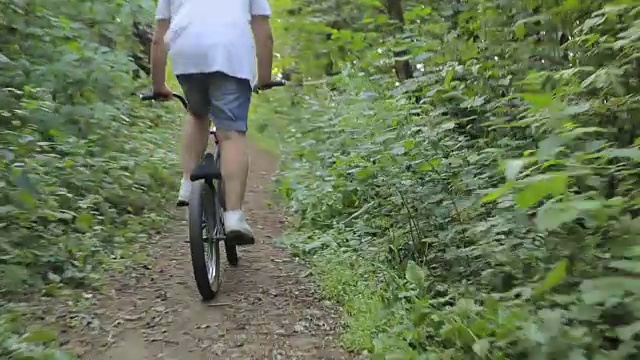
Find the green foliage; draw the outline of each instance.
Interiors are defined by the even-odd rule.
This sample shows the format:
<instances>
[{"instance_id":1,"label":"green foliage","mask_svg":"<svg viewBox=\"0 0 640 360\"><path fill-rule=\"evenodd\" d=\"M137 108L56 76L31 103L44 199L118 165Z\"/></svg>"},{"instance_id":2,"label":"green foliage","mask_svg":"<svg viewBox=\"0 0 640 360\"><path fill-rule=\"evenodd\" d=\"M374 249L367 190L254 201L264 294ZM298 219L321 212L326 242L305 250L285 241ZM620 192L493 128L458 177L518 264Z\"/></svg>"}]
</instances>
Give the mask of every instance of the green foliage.
<instances>
[{"instance_id":1,"label":"green foliage","mask_svg":"<svg viewBox=\"0 0 640 360\"><path fill-rule=\"evenodd\" d=\"M348 316L345 320L347 326L352 330L344 335L344 342L348 350L356 351L372 347L375 335L380 332L387 331L400 323L400 318L392 312L383 311L384 301L386 294L380 286L384 281L381 275L385 273L384 264L371 263L363 254L357 251L337 246L335 240L347 241L346 233L338 231L332 231L327 233L315 232L304 234L295 234L283 237L278 241L290 248L294 255L309 258L315 277L319 279L324 293L328 298L341 304L344 311ZM323 256L311 256L320 252Z\"/></svg>"},{"instance_id":2,"label":"green foliage","mask_svg":"<svg viewBox=\"0 0 640 360\"><path fill-rule=\"evenodd\" d=\"M250 128L248 133L251 140L260 147L275 154L278 154L283 144L284 135L288 132L288 124L284 120L290 111L290 104L289 95L287 92L275 91L263 92L253 98L250 110L250 120L249 124Z\"/></svg>"},{"instance_id":3,"label":"green foliage","mask_svg":"<svg viewBox=\"0 0 640 360\"><path fill-rule=\"evenodd\" d=\"M639 135L638 60L640 7L633 1L502 1L430 2L430 7L411 1L404 2L406 24L401 34L390 30L392 25L378 2L357 1L358 7L345 6L337 13L326 2L307 0L296 3L297 11L289 11L285 1L274 1L282 15L276 26L283 63L295 63L305 81L322 74L321 51L330 51L341 72L322 84L289 90L295 100L281 120L287 124L283 169L276 181L301 231L313 234L296 240L295 248L317 268L328 292L349 307L347 319L383 318L381 311L391 319L388 326L363 327L347 320L346 344L382 359L556 359L628 359L638 352L640 314L638 188ZM408 47L415 77L398 83L392 69L394 51ZM372 297L365 288L373 275L376 292ZM330 41L320 38L329 28L335 34Z\"/></svg>"},{"instance_id":4,"label":"green foliage","mask_svg":"<svg viewBox=\"0 0 640 360\"><path fill-rule=\"evenodd\" d=\"M2 11L0 19L0 113L0 227L2 234L0 255L0 306L18 298L55 295L58 290L95 286L105 266L131 256L136 244L161 227L165 220L164 206L175 185L175 148L166 146L173 143L178 119L162 118L160 112L140 103L134 95L143 88L132 79L133 63L129 56L141 46L131 34L134 18L152 19L153 2L31 1L0 0ZM0 326L0 354L9 359L61 359L52 352L36 356L29 344L39 339L38 332L22 338L1 321Z\"/></svg>"},{"instance_id":5,"label":"green foliage","mask_svg":"<svg viewBox=\"0 0 640 360\"><path fill-rule=\"evenodd\" d=\"M7 312L0 317L0 355L3 359L22 360L72 360L71 356L60 351L52 347L57 336L55 332L43 328L27 330L20 323L21 314L14 311Z\"/></svg>"}]
</instances>

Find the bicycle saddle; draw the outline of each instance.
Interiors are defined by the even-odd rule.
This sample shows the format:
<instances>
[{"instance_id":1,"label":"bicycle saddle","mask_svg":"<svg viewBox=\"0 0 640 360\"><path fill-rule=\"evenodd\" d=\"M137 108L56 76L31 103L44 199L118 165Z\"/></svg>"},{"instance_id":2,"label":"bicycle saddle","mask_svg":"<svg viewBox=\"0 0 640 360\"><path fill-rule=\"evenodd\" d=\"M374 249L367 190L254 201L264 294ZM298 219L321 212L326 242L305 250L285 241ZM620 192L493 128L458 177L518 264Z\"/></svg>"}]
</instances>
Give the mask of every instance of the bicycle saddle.
<instances>
[{"instance_id":1,"label":"bicycle saddle","mask_svg":"<svg viewBox=\"0 0 640 360\"><path fill-rule=\"evenodd\" d=\"M204 157L194 169L190 176L190 181L197 181L202 179L209 180L221 180L221 174L217 165L216 160L213 154L207 153Z\"/></svg>"}]
</instances>

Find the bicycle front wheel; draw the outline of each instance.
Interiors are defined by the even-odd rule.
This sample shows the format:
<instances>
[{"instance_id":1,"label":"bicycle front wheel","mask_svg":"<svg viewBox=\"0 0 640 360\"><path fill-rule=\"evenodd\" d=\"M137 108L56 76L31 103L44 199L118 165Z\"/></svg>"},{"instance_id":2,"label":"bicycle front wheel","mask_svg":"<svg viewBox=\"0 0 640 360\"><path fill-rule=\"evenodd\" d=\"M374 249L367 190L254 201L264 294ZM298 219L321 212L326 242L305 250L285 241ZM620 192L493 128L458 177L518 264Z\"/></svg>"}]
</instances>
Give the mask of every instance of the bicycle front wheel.
<instances>
[{"instance_id":1,"label":"bicycle front wheel","mask_svg":"<svg viewBox=\"0 0 640 360\"><path fill-rule=\"evenodd\" d=\"M203 181L193 182L191 198L189 204L189 240L194 276L198 290L203 300L208 301L212 300L218 292L221 284L220 257L220 251L219 242L224 233L222 222L222 213L218 204L218 197L214 187L208 185Z\"/></svg>"}]
</instances>

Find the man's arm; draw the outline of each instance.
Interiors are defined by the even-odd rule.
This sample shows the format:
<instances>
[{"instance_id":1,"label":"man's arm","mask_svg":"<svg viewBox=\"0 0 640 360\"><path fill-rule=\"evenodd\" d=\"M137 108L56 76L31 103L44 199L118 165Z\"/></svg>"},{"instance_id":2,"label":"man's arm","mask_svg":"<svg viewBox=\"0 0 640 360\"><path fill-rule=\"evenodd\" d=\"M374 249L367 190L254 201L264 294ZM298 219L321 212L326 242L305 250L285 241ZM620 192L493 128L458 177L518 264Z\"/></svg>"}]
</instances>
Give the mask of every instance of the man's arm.
<instances>
[{"instance_id":1,"label":"man's arm","mask_svg":"<svg viewBox=\"0 0 640 360\"><path fill-rule=\"evenodd\" d=\"M154 93L170 97L171 92L167 89L165 84L166 78L167 50L164 40L165 35L169 29L171 14L171 0L158 0L155 17L156 21L156 27L153 36L151 48L151 77Z\"/></svg>"},{"instance_id":2,"label":"man's arm","mask_svg":"<svg viewBox=\"0 0 640 360\"><path fill-rule=\"evenodd\" d=\"M251 26L256 46L256 50L258 73L258 84L263 85L267 84L271 81L273 57L273 45L274 41L270 24L270 20L271 12L269 4L267 0L251 0Z\"/></svg>"},{"instance_id":3,"label":"man's arm","mask_svg":"<svg viewBox=\"0 0 640 360\"><path fill-rule=\"evenodd\" d=\"M258 16L252 16L251 25L256 45L258 74L258 84L263 85L267 84L271 81L273 57L273 45L274 41L270 24L269 17L260 15Z\"/></svg>"},{"instance_id":4,"label":"man's arm","mask_svg":"<svg viewBox=\"0 0 640 360\"><path fill-rule=\"evenodd\" d=\"M162 90L165 88L167 56L167 49L164 40L165 35L169 28L170 20L166 19L161 19L157 21L155 32L153 36L151 54L151 73L152 85L154 90Z\"/></svg>"}]
</instances>

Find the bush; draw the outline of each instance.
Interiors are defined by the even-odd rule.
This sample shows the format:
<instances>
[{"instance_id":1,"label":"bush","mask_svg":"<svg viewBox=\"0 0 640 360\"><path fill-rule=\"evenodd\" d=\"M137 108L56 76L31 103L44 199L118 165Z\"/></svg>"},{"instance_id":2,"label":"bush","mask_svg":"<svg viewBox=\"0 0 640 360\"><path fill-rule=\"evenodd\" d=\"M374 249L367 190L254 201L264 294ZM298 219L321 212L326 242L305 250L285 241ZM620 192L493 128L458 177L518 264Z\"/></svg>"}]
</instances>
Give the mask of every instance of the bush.
<instances>
[{"instance_id":1,"label":"bush","mask_svg":"<svg viewBox=\"0 0 640 360\"><path fill-rule=\"evenodd\" d=\"M149 1L105 3L91 2L1 0L0 30L3 34L0 44L0 226L3 240L0 249L0 309L15 299L27 300L35 296L52 296L59 289L95 286L105 265L130 256L136 244L160 228L165 220L164 205L177 177L173 170L175 162L174 149L165 145L172 142L175 122L162 119L160 113L140 104L135 95L141 88L132 77L136 69L130 57L140 46L132 34L133 21L138 17L151 19L154 3ZM0 353L12 359L26 359L31 357L10 352L22 346L8 326L0 325ZM51 353L40 358L57 358Z\"/></svg>"},{"instance_id":2,"label":"bush","mask_svg":"<svg viewBox=\"0 0 640 360\"><path fill-rule=\"evenodd\" d=\"M624 2L535 2L501 1L433 2L430 7L411 1L404 3L404 28L389 20L377 3L361 2L356 14L342 3L317 4L308 0L283 14L280 26L281 51L294 62L305 80L319 74L320 50L326 50L342 71L321 85L306 86L290 114L284 166L277 182L301 231L315 234L290 243L312 262L328 290L338 283L341 290L328 293L344 304L370 302L347 314L347 318L371 319L369 333L349 322L345 339L347 346L373 353L375 358L421 359L516 358L627 359L638 353L640 269L637 210L638 124L634 117L640 104L637 92L638 7ZM391 70L393 64L410 60L413 77L399 80ZM375 295L359 299L363 285L376 287ZM374 323L380 310L389 317L386 324ZM406 57L389 57L400 48L409 49ZM349 274L327 279L332 268ZM330 42L320 38L332 33ZM355 276L353 283L340 280Z\"/></svg>"}]
</instances>

